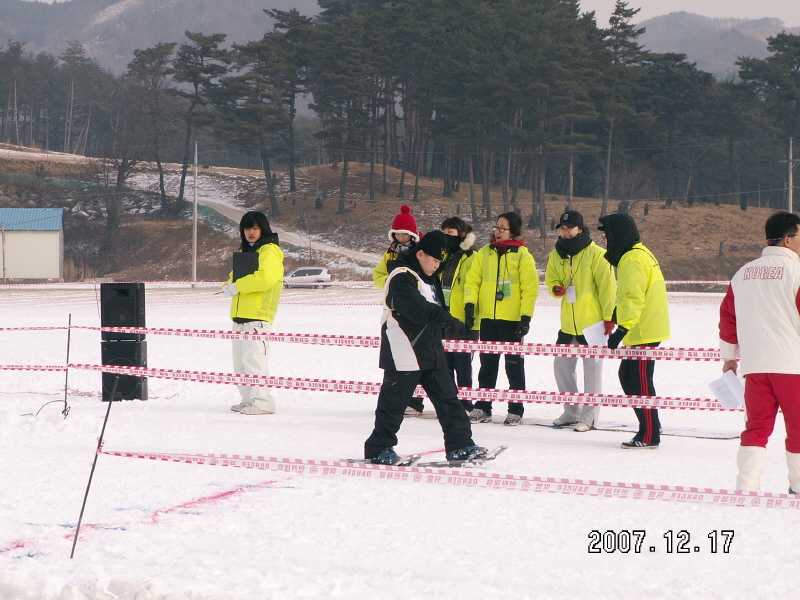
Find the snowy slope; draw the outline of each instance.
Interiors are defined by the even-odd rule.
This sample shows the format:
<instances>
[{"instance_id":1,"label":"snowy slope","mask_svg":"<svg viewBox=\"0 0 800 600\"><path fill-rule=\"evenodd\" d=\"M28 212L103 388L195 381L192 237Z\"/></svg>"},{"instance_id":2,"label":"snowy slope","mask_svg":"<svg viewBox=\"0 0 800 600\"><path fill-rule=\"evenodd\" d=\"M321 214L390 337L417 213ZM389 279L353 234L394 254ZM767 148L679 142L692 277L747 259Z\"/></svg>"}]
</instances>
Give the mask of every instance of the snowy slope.
<instances>
[{"instance_id":1,"label":"snowy slope","mask_svg":"<svg viewBox=\"0 0 800 600\"><path fill-rule=\"evenodd\" d=\"M101 455L98 461L74 560L69 559L72 538L107 405L98 400L99 374L74 370L69 372L69 417L62 418L64 373L0 371L0 599L167 598L271 599L316 598L376 599L669 598L761 598L787 596L797 588L792 574L800 554L792 534L800 522L800 512L475 488L178 464ZM375 396L277 390L278 414L264 417L239 416L228 409L238 398L232 386L150 379L150 401L114 403L105 435L107 450L243 454L329 460L358 455L371 427ZM619 446L629 433L474 425L475 440L486 447L506 443L511 447L488 470L499 473L732 489L737 441L667 437L658 451L622 451ZM279 332L377 335L380 309L376 290L286 290L274 329ZM98 291L84 285L0 287L0 328L66 326L99 326ZM273 343L273 375L380 381L376 350ZM227 302L210 288L188 289L162 285L147 287L148 327L228 329ZM149 335L149 367L229 372L229 341ZM667 346L714 347L719 295L674 295L670 307L674 334ZM0 331L0 364L64 365L66 331ZM717 363L660 361L655 369L658 395L708 398L707 382L720 374ZM436 420L407 419L400 432L399 451L441 454L441 433ZM664 425L740 431L742 413L663 410ZM591 531L647 531L643 552L588 553ZM770 446L763 490L781 494L787 487L783 454L783 425L780 420ZM537 307L528 341L553 342L558 325L558 307L544 299ZM98 332L72 330L70 362L100 363ZM531 390L555 390L551 358L526 357L527 385ZM690 554L667 553L665 534L685 530L691 535ZM730 551L711 553L709 532L734 530ZM555 405L526 405L526 420L553 418L561 412ZM616 377L616 361L605 361L605 392L621 393ZM631 409L605 409L602 419L633 422ZM376 302L369 306L333 305L344 302Z\"/></svg>"}]
</instances>

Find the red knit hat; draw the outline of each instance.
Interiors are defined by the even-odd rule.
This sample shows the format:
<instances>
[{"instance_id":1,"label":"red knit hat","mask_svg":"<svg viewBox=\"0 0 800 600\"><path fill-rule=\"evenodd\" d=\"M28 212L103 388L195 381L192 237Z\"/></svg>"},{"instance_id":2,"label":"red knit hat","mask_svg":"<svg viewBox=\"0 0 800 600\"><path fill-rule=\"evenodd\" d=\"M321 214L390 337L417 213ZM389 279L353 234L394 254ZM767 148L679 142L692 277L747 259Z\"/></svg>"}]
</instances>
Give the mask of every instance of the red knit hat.
<instances>
[{"instance_id":1,"label":"red knit hat","mask_svg":"<svg viewBox=\"0 0 800 600\"><path fill-rule=\"evenodd\" d=\"M399 233L404 233L410 235L416 243L421 239L417 231L417 225L415 220L411 214L411 209L406 205L402 205L400 211L400 213L393 219L391 228L388 236L391 241L395 240L392 234Z\"/></svg>"}]
</instances>

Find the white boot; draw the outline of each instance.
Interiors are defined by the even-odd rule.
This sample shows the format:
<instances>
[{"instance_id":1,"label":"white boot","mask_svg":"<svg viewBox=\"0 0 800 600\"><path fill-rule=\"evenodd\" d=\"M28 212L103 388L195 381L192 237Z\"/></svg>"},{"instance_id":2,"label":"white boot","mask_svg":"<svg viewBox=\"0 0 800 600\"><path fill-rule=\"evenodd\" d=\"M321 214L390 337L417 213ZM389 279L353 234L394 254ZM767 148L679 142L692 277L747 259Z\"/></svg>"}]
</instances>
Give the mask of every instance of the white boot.
<instances>
[{"instance_id":1,"label":"white boot","mask_svg":"<svg viewBox=\"0 0 800 600\"><path fill-rule=\"evenodd\" d=\"M744 491L760 491L760 484L761 476L765 467L767 451L766 448L757 446L740 446L738 450L737 457L738 473L736 483L736 489Z\"/></svg>"},{"instance_id":2,"label":"white boot","mask_svg":"<svg viewBox=\"0 0 800 600\"><path fill-rule=\"evenodd\" d=\"M787 451L786 456L790 489L792 493L800 493L800 454L796 453L791 453Z\"/></svg>"}]
</instances>

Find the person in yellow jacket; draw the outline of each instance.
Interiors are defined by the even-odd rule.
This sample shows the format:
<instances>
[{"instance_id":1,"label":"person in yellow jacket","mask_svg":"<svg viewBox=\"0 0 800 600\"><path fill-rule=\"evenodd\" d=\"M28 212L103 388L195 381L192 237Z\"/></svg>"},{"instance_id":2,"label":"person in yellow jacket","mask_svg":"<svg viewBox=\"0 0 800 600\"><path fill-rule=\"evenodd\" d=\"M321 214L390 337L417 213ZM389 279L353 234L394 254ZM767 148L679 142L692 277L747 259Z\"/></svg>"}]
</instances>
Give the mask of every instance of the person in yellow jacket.
<instances>
[{"instance_id":1,"label":"person in yellow jacket","mask_svg":"<svg viewBox=\"0 0 800 600\"><path fill-rule=\"evenodd\" d=\"M231 297L230 313L235 331L267 334L271 332L283 285L284 268L283 263L284 255L278 244L277 234L273 233L267 218L262 212L250 211L243 216L240 222L241 252L254 252L258 254L258 265L255 271L235 280L232 271L222 291ZM267 340L232 340L234 373L267 376L270 351ZM232 411L250 415L271 414L275 412L275 403L268 387L238 385L241 402L231 407Z\"/></svg>"},{"instance_id":2,"label":"person in yellow jacket","mask_svg":"<svg viewBox=\"0 0 800 600\"><path fill-rule=\"evenodd\" d=\"M521 218L516 213L508 212L500 215L497 219L492 242L478 251L467 276L464 294L466 327L470 330L476 321L480 321L480 338L484 341L521 342L529 330L537 296L539 281L533 257L524 245ZM500 358L500 354L480 354L479 388L495 388ZM505 367L510 389L525 389L524 361L522 355L506 354ZM491 422L492 401L478 401L470 415L471 422L478 423ZM525 406L520 402L509 402L505 425L513 426L521 424Z\"/></svg>"},{"instance_id":3,"label":"person in yellow jacket","mask_svg":"<svg viewBox=\"0 0 800 600\"><path fill-rule=\"evenodd\" d=\"M641 243L638 229L633 218L627 214L612 214L601 217L598 229L604 232L607 242L607 251L605 256L609 263L617 268L617 285L616 330L609 336L608 347L615 350L621 342L626 346L655 347L670 337L668 302L664 277L659 264L652 252ZM619 381L626 395L656 396L653 382L655 360L623 359L619 369ZM634 408L639 424L639 430L631 441L622 443L622 449L657 449L660 443L660 421L657 409Z\"/></svg>"},{"instance_id":4,"label":"person in yellow jacket","mask_svg":"<svg viewBox=\"0 0 800 600\"><path fill-rule=\"evenodd\" d=\"M439 271L445 305L451 315L463 322L465 318L464 305L464 290L468 273L476 254L473 248L476 237L471 226L459 217L453 216L444 220L440 228L446 234L448 241L448 256ZM472 387L472 352L446 352L448 367L459 387ZM479 332L479 322L475 322L463 339L477 341ZM463 398L460 403L470 413L474 408L472 401Z\"/></svg>"},{"instance_id":5,"label":"person in yellow jacket","mask_svg":"<svg viewBox=\"0 0 800 600\"><path fill-rule=\"evenodd\" d=\"M580 212L568 210L563 213L555 227L559 234L554 250L549 254L545 277L545 284L551 296L561 299L561 323L556 343L588 345L582 330L602 321L607 335L615 327L612 321L616 298L616 284L613 268L604 257L605 250L593 243ZM598 420L600 407L589 405L565 405L563 414L553 421L556 426L574 425L574 431L583 432L592 429ZM576 370L578 357L556 357L553 364L556 383L560 392L579 393ZM594 358L583 358L584 393L595 394L602 392L602 361Z\"/></svg>"},{"instance_id":6,"label":"person in yellow jacket","mask_svg":"<svg viewBox=\"0 0 800 600\"><path fill-rule=\"evenodd\" d=\"M378 289L383 290L389 274L388 264L391 260L396 260L399 254L405 253L412 249L420 239L415 218L410 213L411 209L406 205L402 205L399 213L395 216L388 234L390 245L373 271L373 282Z\"/></svg>"}]
</instances>

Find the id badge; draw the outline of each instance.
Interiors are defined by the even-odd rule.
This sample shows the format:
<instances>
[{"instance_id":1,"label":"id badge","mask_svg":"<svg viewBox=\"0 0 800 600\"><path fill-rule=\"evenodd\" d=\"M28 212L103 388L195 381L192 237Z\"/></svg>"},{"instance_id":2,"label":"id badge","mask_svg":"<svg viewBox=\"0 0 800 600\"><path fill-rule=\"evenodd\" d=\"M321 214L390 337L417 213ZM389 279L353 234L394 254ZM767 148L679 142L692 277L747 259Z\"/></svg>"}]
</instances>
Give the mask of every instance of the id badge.
<instances>
[{"instance_id":1,"label":"id badge","mask_svg":"<svg viewBox=\"0 0 800 600\"><path fill-rule=\"evenodd\" d=\"M571 285L566 288L566 303L575 303L577 299L576 288L574 285Z\"/></svg>"},{"instance_id":2,"label":"id badge","mask_svg":"<svg viewBox=\"0 0 800 600\"><path fill-rule=\"evenodd\" d=\"M444 297L444 302L446 307L449 307L450 305L451 289L449 288L443 287L442 289Z\"/></svg>"},{"instance_id":3,"label":"id badge","mask_svg":"<svg viewBox=\"0 0 800 600\"><path fill-rule=\"evenodd\" d=\"M500 282L499 290L502 291L504 300L512 297L512 285L510 280L506 280Z\"/></svg>"}]
</instances>

